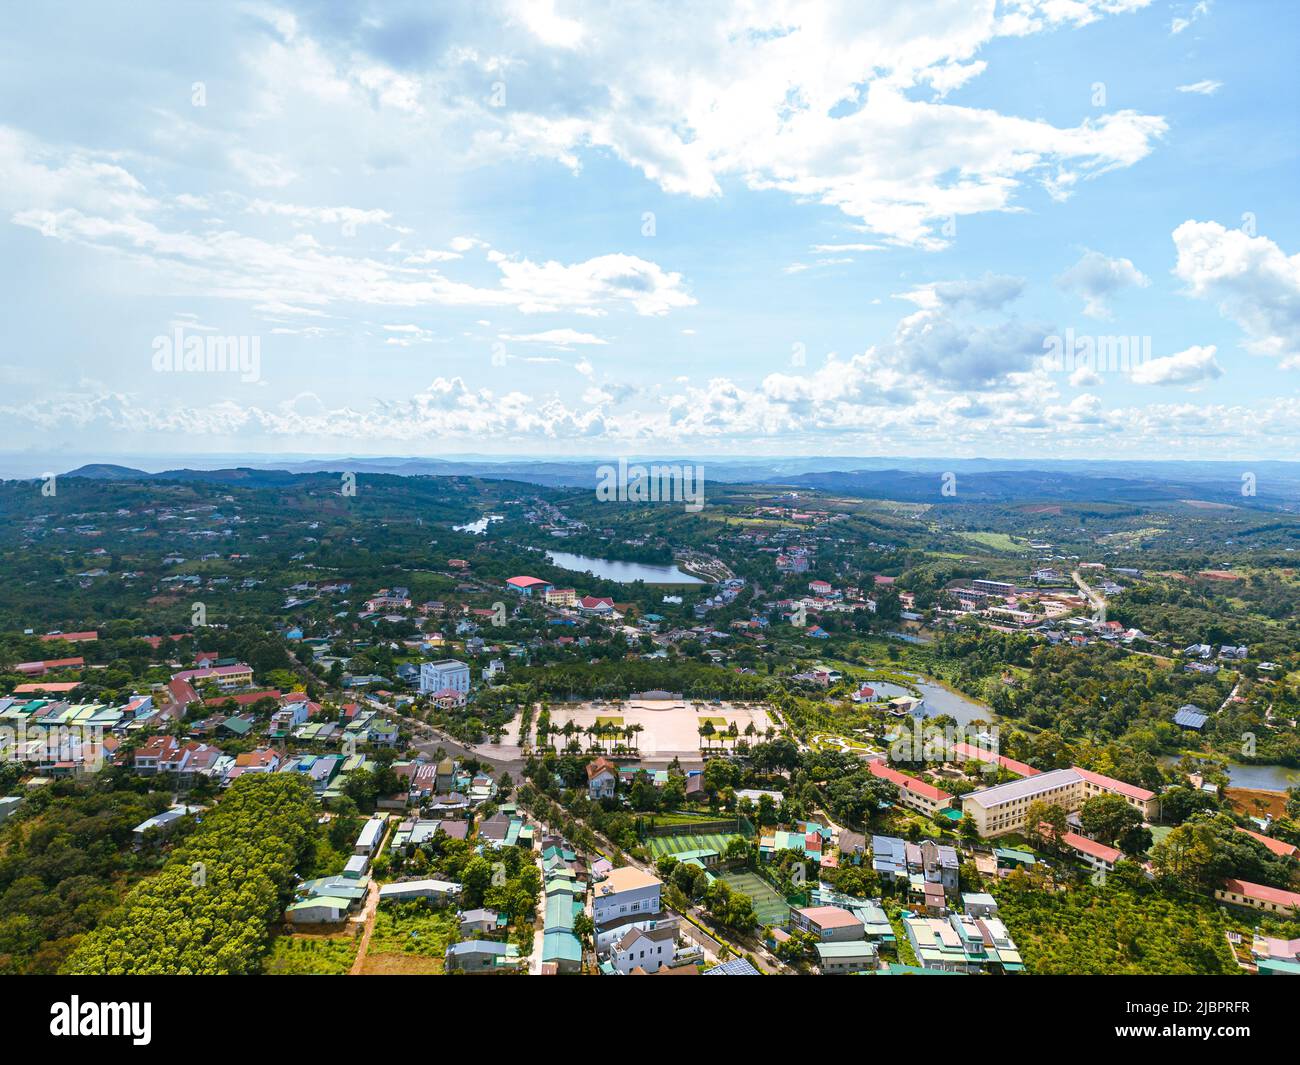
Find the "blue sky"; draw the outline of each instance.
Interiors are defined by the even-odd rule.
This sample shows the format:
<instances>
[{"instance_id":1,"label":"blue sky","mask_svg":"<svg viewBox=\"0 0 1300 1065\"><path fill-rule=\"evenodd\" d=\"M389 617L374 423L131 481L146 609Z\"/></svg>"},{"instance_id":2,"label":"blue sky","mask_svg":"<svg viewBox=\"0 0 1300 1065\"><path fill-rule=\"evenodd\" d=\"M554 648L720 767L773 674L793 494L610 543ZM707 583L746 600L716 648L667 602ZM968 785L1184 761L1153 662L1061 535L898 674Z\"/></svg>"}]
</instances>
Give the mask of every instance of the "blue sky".
<instances>
[{"instance_id":1,"label":"blue sky","mask_svg":"<svg viewBox=\"0 0 1300 1065\"><path fill-rule=\"evenodd\" d=\"M117 455L223 453L608 455L634 453L1159 458L1292 458L1300 454L1300 223L1297 219L1297 10L1288 3L1168 3L1157 0L604 6L556 2L459 4L32 5L14 13L0 49L0 261L8 301L0 383L7 452ZM258 358L240 370L159 370L158 350L177 339L239 338ZM1064 337L1094 339L1101 363L1049 358Z\"/></svg>"}]
</instances>

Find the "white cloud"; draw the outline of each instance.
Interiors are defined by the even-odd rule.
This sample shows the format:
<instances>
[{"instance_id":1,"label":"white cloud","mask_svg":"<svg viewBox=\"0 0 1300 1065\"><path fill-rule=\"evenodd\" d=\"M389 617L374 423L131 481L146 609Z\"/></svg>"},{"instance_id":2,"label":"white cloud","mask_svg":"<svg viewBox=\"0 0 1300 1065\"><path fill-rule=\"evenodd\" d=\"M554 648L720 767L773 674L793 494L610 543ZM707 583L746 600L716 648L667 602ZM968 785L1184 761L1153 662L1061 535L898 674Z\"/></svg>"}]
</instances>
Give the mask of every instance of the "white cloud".
<instances>
[{"instance_id":1,"label":"white cloud","mask_svg":"<svg viewBox=\"0 0 1300 1065\"><path fill-rule=\"evenodd\" d=\"M1084 313L1096 318L1109 318L1111 314L1106 299L1129 287L1148 287L1151 281L1127 258L1110 258L1096 251L1086 250L1080 259L1057 278L1057 284L1061 289L1078 293L1085 298Z\"/></svg>"},{"instance_id":2,"label":"white cloud","mask_svg":"<svg viewBox=\"0 0 1300 1065\"><path fill-rule=\"evenodd\" d=\"M1170 26L1170 33L1174 35L1180 34L1194 23L1204 17L1208 16L1210 8L1210 0L1201 0L1193 5L1186 16L1177 16L1172 19Z\"/></svg>"},{"instance_id":3,"label":"white cloud","mask_svg":"<svg viewBox=\"0 0 1300 1065\"><path fill-rule=\"evenodd\" d=\"M579 345L606 345L608 341L594 334L582 332L569 328L562 328L527 334L501 334L500 339L513 342L545 344L563 348Z\"/></svg>"},{"instance_id":4,"label":"white cloud","mask_svg":"<svg viewBox=\"0 0 1300 1065\"><path fill-rule=\"evenodd\" d=\"M1284 368L1300 367L1300 254L1288 256L1272 240L1213 222L1187 221L1178 226L1171 234L1178 254L1174 274L1186 284L1191 295L1215 301L1221 313L1237 322L1247 334L1249 350L1282 359Z\"/></svg>"},{"instance_id":5,"label":"white cloud","mask_svg":"<svg viewBox=\"0 0 1300 1065\"><path fill-rule=\"evenodd\" d=\"M137 265L175 292L200 293L257 304L315 308L351 303L378 306L459 306L512 307L529 314L566 311L601 316L613 309L630 309L641 315L656 316L694 304L680 273L665 270L654 262L625 254L601 255L576 263L541 262L497 252L489 256L499 275L496 287L476 285L396 259L400 251L384 251L382 257L358 255L348 249L351 227L363 223L391 225L389 212L345 207L317 208L255 200L249 211L258 216L284 216L305 221L339 223L340 250L325 242L331 235L298 232L285 242L242 233L225 224L210 227L201 219L178 220L186 211L179 203L145 196L142 184L121 167L87 159L84 155L39 145L8 130L0 129L0 174L16 178L0 185L0 205L13 210L11 220L49 237L116 255ZM460 237L450 242L456 251L483 245L476 238Z\"/></svg>"},{"instance_id":6,"label":"white cloud","mask_svg":"<svg viewBox=\"0 0 1300 1065\"><path fill-rule=\"evenodd\" d=\"M228 155L233 168L255 187L280 188L292 183L299 176L273 156L257 153L244 148L235 148Z\"/></svg>"},{"instance_id":7,"label":"white cloud","mask_svg":"<svg viewBox=\"0 0 1300 1065\"><path fill-rule=\"evenodd\" d=\"M1195 346L1169 356L1154 358L1133 368L1130 375L1133 381L1138 384L1169 386L1174 385L1190 385L1221 377L1224 372L1215 358L1216 346Z\"/></svg>"},{"instance_id":8,"label":"white cloud","mask_svg":"<svg viewBox=\"0 0 1300 1065\"><path fill-rule=\"evenodd\" d=\"M982 75L989 61L976 55L1000 37L1044 33L1134 11L1148 0L1014 0L1010 3L914 5L890 18L868 17L854 5L793 5L782 0L759 0L751 5L684 5L668 14L655 3L582 8L578 19L549 1L511 6L506 21L447 13L436 32L457 43L430 58L406 96L439 98L441 107L424 109L445 135L467 137L466 162L529 155L580 171L585 151L607 151L671 194L718 197L729 180L836 208L888 242L936 249L948 243L945 222L957 216L1014 209L1024 187L1037 184L1063 199L1082 181L1145 158L1168 127L1162 117L1124 109L1086 118L1071 127L946 101L945 96ZM333 56L296 27L267 65L313 72L323 98L347 100L358 92L357 58L342 48ZM504 87L506 107L491 106L487 85Z\"/></svg>"},{"instance_id":9,"label":"white cloud","mask_svg":"<svg viewBox=\"0 0 1300 1065\"><path fill-rule=\"evenodd\" d=\"M1205 95L1212 95L1218 91L1222 86L1222 82L1209 79L1205 79L1196 82L1177 86L1177 91L1181 93L1185 93Z\"/></svg>"},{"instance_id":10,"label":"white cloud","mask_svg":"<svg viewBox=\"0 0 1300 1065\"><path fill-rule=\"evenodd\" d=\"M933 309L941 307L974 309L987 311L999 309L1016 298L1023 292L1025 281L1019 277L987 273L980 278L929 283L918 286L907 292L898 294L896 298L907 300L924 309Z\"/></svg>"}]
</instances>

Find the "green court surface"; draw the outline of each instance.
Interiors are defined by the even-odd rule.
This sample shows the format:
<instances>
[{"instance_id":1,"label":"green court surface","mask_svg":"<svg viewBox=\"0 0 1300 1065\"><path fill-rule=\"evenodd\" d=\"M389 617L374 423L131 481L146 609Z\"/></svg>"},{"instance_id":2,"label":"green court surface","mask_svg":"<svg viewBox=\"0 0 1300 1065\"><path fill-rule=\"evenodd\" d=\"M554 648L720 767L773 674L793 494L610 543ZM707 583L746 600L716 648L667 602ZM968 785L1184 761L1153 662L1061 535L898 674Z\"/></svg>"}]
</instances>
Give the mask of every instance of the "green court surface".
<instances>
[{"instance_id":1,"label":"green court surface","mask_svg":"<svg viewBox=\"0 0 1300 1065\"><path fill-rule=\"evenodd\" d=\"M617 716L598 716L595 723L600 726L608 726L612 725L621 729L624 724L624 718Z\"/></svg>"},{"instance_id":2,"label":"green court surface","mask_svg":"<svg viewBox=\"0 0 1300 1065\"><path fill-rule=\"evenodd\" d=\"M739 833L713 833L648 837L645 844L655 859L662 856L696 850L715 850L721 859L725 855L726 847L730 839L741 838Z\"/></svg>"},{"instance_id":3,"label":"green court surface","mask_svg":"<svg viewBox=\"0 0 1300 1065\"><path fill-rule=\"evenodd\" d=\"M746 871L724 873L721 878L735 891L747 895L752 899L755 913L758 918L760 926L769 925L782 925L787 922L790 908L781 895L765 880L757 874Z\"/></svg>"}]
</instances>

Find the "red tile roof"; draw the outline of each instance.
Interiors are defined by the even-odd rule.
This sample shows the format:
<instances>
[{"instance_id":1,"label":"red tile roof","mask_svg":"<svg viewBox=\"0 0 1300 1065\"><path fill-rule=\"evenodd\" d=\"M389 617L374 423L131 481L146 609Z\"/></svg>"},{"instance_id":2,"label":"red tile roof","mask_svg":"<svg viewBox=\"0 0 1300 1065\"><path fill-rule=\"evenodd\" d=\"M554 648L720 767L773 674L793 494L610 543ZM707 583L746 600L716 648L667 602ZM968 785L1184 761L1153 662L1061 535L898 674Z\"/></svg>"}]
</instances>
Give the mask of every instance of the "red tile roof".
<instances>
[{"instance_id":1,"label":"red tile roof","mask_svg":"<svg viewBox=\"0 0 1300 1065\"><path fill-rule=\"evenodd\" d=\"M1253 838L1262 844L1273 853L1283 857L1289 857L1297 854L1298 847L1241 827L1237 825L1237 830Z\"/></svg>"},{"instance_id":2,"label":"red tile roof","mask_svg":"<svg viewBox=\"0 0 1300 1065\"><path fill-rule=\"evenodd\" d=\"M1224 890L1249 898L1295 909L1300 911L1300 893L1234 879L1226 879L1223 885Z\"/></svg>"},{"instance_id":3,"label":"red tile roof","mask_svg":"<svg viewBox=\"0 0 1300 1065\"><path fill-rule=\"evenodd\" d=\"M994 761L1003 768L1022 777L1026 777L1039 774L1041 771L1027 764L965 742L960 742L953 745L954 752L965 759L989 762Z\"/></svg>"},{"instance_id":4,"label":"red tile roof","mask_svg":"<svg viewBox=\"0 0 1300 1065\"><path fill-rule=\"evenodd\" d=\"M1113 865L1124 857L1120 850L1093 840L1073 832L1066 832L1062 838L1066 845L1083 854L1106 862Z\"/></svg>"},{"instance_id":5,"label":"red tile roof","mask_svg":"<svg viewBox=\"0 0 1300 1065\"><path fill-rule=\"evenodd\" d=\"M885 765L879 761L868 761L866 765L871 774L924 797L940 803L950 801L953 796L920 779L906 775Z\"/></svg>"},{"instance_id":6,"label":"red tile roof","mask_svg":"<svg viewBox=\"0 0 1300 1065\"><path fill-rule=\"evenodd\" d=\"M80 682L64 682L58 683L42 682L19 684L13 690L13 694L25 694L38 692L59 693L66 693L80 686Z\"/></svg>"},{"instance_id":7,"label":"red tile roof","mask_svg":"<svg viewBox=\"0 0 1300 1065\"><path fill-rule=\"evenodd\" d=\"M1128 783L1093 772L1076 766L1074 770L1080 777L1096 786L1142 801L1147 801L1155 797L1155 793Z\"/></svg>"}]
</instances>

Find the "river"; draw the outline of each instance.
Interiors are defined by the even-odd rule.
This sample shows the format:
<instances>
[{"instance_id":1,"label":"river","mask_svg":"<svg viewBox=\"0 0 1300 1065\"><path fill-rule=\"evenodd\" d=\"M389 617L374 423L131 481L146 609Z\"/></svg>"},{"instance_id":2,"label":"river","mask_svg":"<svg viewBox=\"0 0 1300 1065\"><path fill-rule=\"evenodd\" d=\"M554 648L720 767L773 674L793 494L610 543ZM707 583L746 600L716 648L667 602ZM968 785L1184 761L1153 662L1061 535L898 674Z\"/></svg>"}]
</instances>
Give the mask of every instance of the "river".
<instances>
[{"instance_id":1,"label":"river","mask_svg":"<svg viewBox=\"0 0 1300 1065\"><path fill-rule=\"evenodd\" d=\"M631 583L639 580L649 585L671 585L704 584L704 581L685 572L674 565L659 565L601 559L566 552L548 551L547 558L553 565L576 572L589 573L597 577L622 583Z\"/></svg>"}]
</instances>

